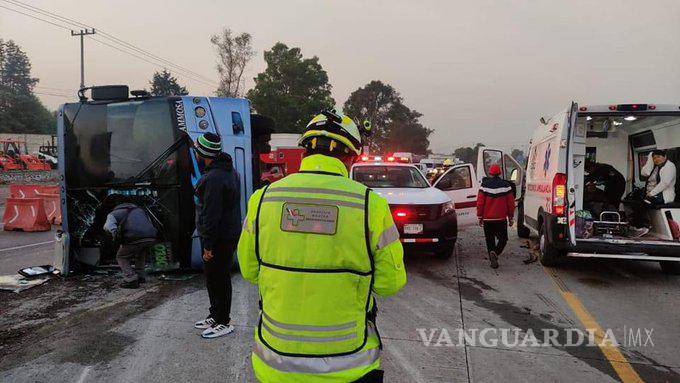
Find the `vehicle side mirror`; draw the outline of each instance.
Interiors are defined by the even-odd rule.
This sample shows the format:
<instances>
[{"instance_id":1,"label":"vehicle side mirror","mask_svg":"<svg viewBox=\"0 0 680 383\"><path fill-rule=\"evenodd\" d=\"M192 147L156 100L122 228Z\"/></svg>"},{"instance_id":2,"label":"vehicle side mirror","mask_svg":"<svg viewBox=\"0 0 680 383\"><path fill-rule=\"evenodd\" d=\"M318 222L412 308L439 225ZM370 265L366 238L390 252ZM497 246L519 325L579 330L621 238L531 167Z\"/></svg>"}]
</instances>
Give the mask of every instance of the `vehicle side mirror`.
<instances>
[{"instance_id":1,"label":"vehicle side mirror","mask_svg":"<svg viewBox=\"0 0 680 383\"><path fill-rule=\"evenodd\" d=\"M435 185L436 188L444 191L449 190L453 187L451 179L447 177L448 178L442 179Z\"/></svg>"}]
</instances>

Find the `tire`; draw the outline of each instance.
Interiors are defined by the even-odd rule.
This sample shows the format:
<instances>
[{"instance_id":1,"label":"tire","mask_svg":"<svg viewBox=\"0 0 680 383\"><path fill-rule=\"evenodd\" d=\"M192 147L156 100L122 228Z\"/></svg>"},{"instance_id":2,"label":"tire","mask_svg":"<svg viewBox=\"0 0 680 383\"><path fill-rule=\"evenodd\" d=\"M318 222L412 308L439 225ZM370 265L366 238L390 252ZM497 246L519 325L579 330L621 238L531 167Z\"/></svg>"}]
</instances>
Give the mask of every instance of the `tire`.
<instances>
[{"instance_id":1,"label":"tire","mask_svg":"<svg viewBox=\"0 0 680 383\"><path fill-rule=\"evenodd\" d=\"M663 273L671 275L680 275L680 262L664 261L660 261L660 265L663 272Z\"/></svg>"},{"instance_id":2,"label":"tire","mask_svg":"<svg viewBox=\"0 0 680 383\"><path fill-rule=\"evenodd\" d=\"M447 259L451 258L455 245L455 241L456 240L452 241L445 242L438 246L436 250L435 251L436 258L443 260L447 260Z\"/></svg>"},{"instance_id":3,"label":"tire","mask_svg":"<svg viewBox=\"0 0 680 383\"><path fill-rule=\"evenodd\" d=\"M562 252L561 252L549 243L543 225L541 225L539 235L539 259L540 263L544 266L555 266L559 265L562 260Z\"/></svg>"},{"instance_id":4,"label":"tire","mask_svg":"<svg viewBox=\"0 0 680 383\"><path fill-rule=\"evenodd\" d=\"M519 202L521 203L518 205L517 214L517 220L516 224L517 234L519 238L521 238L526 239L530 237L530 229L525 226L524 225L524 211L523 202Z\"/></svg>"}]
</instances>

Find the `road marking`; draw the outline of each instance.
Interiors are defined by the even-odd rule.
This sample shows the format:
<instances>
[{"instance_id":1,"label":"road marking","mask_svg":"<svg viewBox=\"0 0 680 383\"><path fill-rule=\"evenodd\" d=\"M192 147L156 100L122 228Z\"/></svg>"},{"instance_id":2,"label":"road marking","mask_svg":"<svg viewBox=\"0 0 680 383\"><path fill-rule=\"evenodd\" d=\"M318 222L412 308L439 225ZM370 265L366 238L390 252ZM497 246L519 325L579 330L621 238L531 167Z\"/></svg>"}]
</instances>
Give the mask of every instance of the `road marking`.
<instances>
[{"instance_id":1,"label":"road marking","mask_svg":"<svg viewBox=\"0 0 680 383\"><path fill-rule=\"evenodd\" d=\"M554 268L542 267L558 289L563 298L573 311L586 330L594 333L595 341L605 357L618 375L623 383L642 383L644 382L640 377L617 347L610 342L603 342L605 334L601 327L576 296L576 295L569 291L566 285L556 273Z\"/></svg>"},{"instance_id":2,"label":"road marking","mask_svg":"<svg viewBox=\"0 0 680 383\"><path fill-rule=\"evenodd\" d=\"M88 366L84 368L78 380L77 379L77 383L83 383L87 377L92 368L92 366Z\"/></svg>"},{"instance_id":3,"label":"road marking","mask_svg":"<svg viewBox=\"0 0 680 383\"><path fill-rule=\"evenodd\" d=\"M12 251L21 249L26 248L44 245L49 244L51 244L55 242L55 240L50 240L52 241L48 241L31 244L7 248L0 249L0 252Z\"/></svg>"}]
</instances>

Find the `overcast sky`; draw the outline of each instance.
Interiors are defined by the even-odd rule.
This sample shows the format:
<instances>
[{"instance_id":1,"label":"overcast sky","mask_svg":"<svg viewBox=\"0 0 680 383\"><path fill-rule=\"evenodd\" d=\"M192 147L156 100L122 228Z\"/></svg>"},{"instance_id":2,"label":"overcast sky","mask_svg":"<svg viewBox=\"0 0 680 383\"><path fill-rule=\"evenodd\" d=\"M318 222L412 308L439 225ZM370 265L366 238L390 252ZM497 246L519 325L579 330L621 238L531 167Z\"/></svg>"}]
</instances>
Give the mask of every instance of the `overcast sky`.
<instances>
[{"instance_id":1,"label":"overcast sky","mask_svg":"<svg viewBox=\"0 0 680 383\"><path fill-rule=\"evenodd\" d=\"M331 1L309 0L284 1L134 0L101 1L49 0L20 0L35 6L86 23L216 81L215 55L208 38L225 26L252 34L257 55L248 68L246 88L253 87L252 77L265 68L262 53L278 41L301 48L305 56L317 55L330 78L336 102L341 106L352 91L376 78L394 86L404 97L407 105L423 114L422 123L436 131L430 138L432 150L449 153L458 146L480 142L503 147L523 147L541 115L552 115L569 106L570 101L603 104L621 102L680 103L680 1L634 1L630 0L550 1L356 0ZM65 30L0 8L0 38L15 40L28 53L43 93L63 93L63 89L77 89L79 82L79 43ZM92 41L86 41L86 84L128 84L133 88L146 88L153 71L160 68ZM215 88L178 76L194 95L212 94ZM67 99L41 94L42 101L52 110ZM0 6L10 6L6 0L0 0Z\"/></svg>"}]
</instances>

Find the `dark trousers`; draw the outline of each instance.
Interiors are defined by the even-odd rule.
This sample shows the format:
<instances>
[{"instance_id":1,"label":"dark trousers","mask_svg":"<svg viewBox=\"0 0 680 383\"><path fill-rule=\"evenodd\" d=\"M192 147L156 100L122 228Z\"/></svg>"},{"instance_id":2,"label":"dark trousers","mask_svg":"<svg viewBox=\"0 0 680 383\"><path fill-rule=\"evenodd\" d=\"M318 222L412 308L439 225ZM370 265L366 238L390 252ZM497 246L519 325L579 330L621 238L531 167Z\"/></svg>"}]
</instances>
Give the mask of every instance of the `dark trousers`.
<instances>
[{"instance_id":1,"label":"dark trousers","mask_svg":"<svg viewBox=\"0 0 680 383\"><path fill-rule=\"evenodd\" d=\"M213 249L213 258L209 261L204 261L204 272L210 303L210 317L214 319L217 324L229 324L230 320L230 312L232 296L232 287L230 274L232 263L233 255L237 247L238 239L227 239L218 241Z\"/></svg>"},{"instance_id":2,"label":"dark trousers","mask_svg":"<svg viewBox=\"0 0 680 383\"><path fill-rule=\"evenodd\" d=\"M629 222L632 226L639 228L646 227L650 228L651 224L648 213L650 209L655 206L664 204L663 196L660 194L652 197L632 196L624 201L625 204L628 209L627 213Z\"/></svg>"},{"instance_id":3,"label":"dark trousers","mask_svg":"<svg viewBox=\"0 0 680 383\"><path fill-rule=\"evenodd\" d=\"M119 247L116 257L117 262L120 268L125 282L131 282L136 280L145 278L145 271L146 257L151 246L155 244L155 239L142 239L131 243L123 244Z\"/></svg>"},{"instance_id":4,"label":"dark trousers","mask_svg":"<svg viewBox=\"0 0 680 383\"><path fill-rule=\"evenodd\" d=\"M500 255L507 243L508 239L507 227L507 223L506 219L501 221L484 221L483 227L486 241L487 251L489 252L494 251L498 255Z\"/></svg>"},{"instance_id":5,"label":"dark trousers","mask_svg":"<svg viewBox=\"0 0 680 383\"><path fill-rule=\"evenodd\" d=\"M351 383L382 383L384 380L384 372L381 370L373 370L365 375L361 378Z\"/></svg>"}]
</instances>

